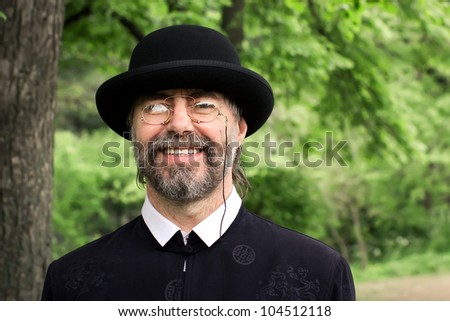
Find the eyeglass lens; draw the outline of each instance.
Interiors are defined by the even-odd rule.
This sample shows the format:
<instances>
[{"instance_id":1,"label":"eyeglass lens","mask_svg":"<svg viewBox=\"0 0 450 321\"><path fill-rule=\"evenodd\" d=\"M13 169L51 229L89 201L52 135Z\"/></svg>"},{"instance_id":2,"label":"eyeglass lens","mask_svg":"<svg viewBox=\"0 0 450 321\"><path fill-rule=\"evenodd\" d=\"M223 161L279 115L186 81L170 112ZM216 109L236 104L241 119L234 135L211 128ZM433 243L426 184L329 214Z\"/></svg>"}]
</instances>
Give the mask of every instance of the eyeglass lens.
<instances>
[{"instance_id":1,"label":"eyeglass lens","mask_svg":"<svg viewBox=\"0 0 450 321\"><path fill-rule=\"evenodd\" d=\"M189 96L171 96L164 99L157 99L148 101L142 112L142 118L146 123L155 125L160 124L165 124L169 122L173 112L174 102L175 98L182 98L186 100L187 109L187 113L191 120L197 123L206 123L215 120L220 113L218 106L219 102L218 100L210 97L200 97L196 98Z\"/></svg>"}]
</instances>

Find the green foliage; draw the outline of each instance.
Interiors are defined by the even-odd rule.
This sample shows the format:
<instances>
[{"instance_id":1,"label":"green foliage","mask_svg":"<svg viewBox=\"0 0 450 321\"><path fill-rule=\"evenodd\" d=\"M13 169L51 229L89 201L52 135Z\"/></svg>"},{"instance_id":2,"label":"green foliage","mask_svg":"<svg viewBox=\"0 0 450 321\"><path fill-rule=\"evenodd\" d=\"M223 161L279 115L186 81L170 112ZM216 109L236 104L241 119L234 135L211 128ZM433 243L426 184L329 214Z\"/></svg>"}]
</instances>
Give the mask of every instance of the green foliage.
<instances>
[{"instance_id":1,"label":"green foliage","mask_svg":"<svg viewBox=\"0 0 450 321\"><path fill-rule=\"evenodd\" d=\"M127 70L128 62L132 50L137 43L139 38L156 29L165 26L182 23L189 24L201 24L220 29L221 10L222 6L230 2L226 0L214 1L205 0L195 1L188 0L174 1L150 1L146 0L128 1L115 0L111 1L99 0L67 0L66 5L66 24L63 36L63 47L61 61L64 66L71 66L88 65L104 70L109 76Z\"/></svg>"},{"instance_id":2,"label":"green foliage","mask_svg":"<svg viewBox=\"0 0 450 321\"><path fill-rule=\"evenodd\" d=\"M56 133L55 152L55 172L53 222L54 231L53 256L57 258L71 250L113 230L130 219L139 215L145 192L137 188L135 179L136 171L131 149L128 144L109 131L100 131L90 134L75 135L67 131L60 131Z\"/></svg>"},{"instance_id":3,"label":"green foliage","mask_svg":"<svg viewBox=\"0 0 450 321\"><path fill-rule=\"evenodd\" d=\"M325 237L325 227L322 223L326 218L327 214L321 206L316 196L317 192L316 188L305 175L301 170L295 169L275 168L271 169L263 168L248 175L252 188L244 200L245 206L258 214L270 220L320 239Z\"/></svg>"},{"instance_id":4,"label":"green foliage","mask_svg":"<svg viewBox=\"0 0 450 321\"><path fill-rule=\"evenodd\" d=\"M268 9L254 2L255 14L249 19L254 28L249 28L249 38L244 55L256 69L265 70L278 92L276 98L290 108L296 108L299 103L314 108L319 115L323 126L343 129L352 128L359 128L366 137L366 149L370 152L381 152L391 147L400 147L408 151L408 143L405 139L401 121L388 93L386 79L390 65L386 56L378 46L379 38L367 37L367 33L374 29L370 24L380 18L373 13L377 9L361 2L323 1L310 1L302 5L288 1L284 2L270 2ZM292 135L292 128L284 126L284 130ZM254 49L261 47L261 53ZM386 143L389 138L392 144Z\"/></svg>"},{"instance_id":5,"label":"green foliage","mask_svg":"<svg viewBox=\"0 0 450 321\"><path fill-rule=\"evenodd\" d=\"M362 282L382 279L394 277L446 273L450 272L450 254L448 253L444 254L431 251L412 254L401 257L390 257L380 262L373 263L369 268L362 269L356 264L352 265L352 271L356 284Z\"/></svg>"},{"instance_id":6,"label":"green foliage","mask_svg":"<svg viewBox=\"0 0 450 321\"><path fill-rule=\"evenodd\" d=\"M65 67L60 73L59 80L59 86L56 113L55 122L56 120L56 127L65 130L69 130L75 133L80 133L86 131L91 132L97 129L104 128L104 123L98 113L94 102L95 93L100 83L104 82L104 77L97 69ZM79 81L81 77L84 81Z\"/></svg>"}]
</instances>

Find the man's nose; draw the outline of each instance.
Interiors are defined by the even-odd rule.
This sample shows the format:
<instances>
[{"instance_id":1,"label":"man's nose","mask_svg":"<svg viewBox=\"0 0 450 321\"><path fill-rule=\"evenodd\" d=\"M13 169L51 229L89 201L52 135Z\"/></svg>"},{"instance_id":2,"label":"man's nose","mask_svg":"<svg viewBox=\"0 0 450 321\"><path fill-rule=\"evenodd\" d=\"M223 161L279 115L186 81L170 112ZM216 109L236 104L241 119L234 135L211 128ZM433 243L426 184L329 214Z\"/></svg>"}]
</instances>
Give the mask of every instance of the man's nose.
<instances>
[{"instance_id":1,"label":"man's nose","mask_svg":"<svg viewBox=\"0 0 450 321\"><path fill-rule=\"evenodd\" d=\"M166 125L166 130L171 132L180 133L188 133L194 131L194 126L192 121L188 114L188 102L185 98L181 97L177 97L173 99L172 106L173 109L172 114L170 121Z\"/></svg>"}]
</instances>

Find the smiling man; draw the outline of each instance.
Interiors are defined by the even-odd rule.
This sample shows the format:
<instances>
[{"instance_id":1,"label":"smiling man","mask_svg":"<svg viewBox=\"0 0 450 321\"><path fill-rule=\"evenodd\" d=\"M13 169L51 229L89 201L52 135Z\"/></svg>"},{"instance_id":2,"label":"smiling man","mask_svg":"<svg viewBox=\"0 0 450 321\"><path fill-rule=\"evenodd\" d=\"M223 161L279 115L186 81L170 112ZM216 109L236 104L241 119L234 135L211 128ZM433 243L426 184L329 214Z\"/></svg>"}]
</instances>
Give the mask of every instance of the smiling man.
<instances>
[{"instance_id":1,"label":"smiling man","mask_svg":"<svg viewBox=\"0 0 450 321\"><path fill-rule=\"evenodd\" d=\"M281 227L250 212L244 207L236 187L245 188L249 185L239 163L242 141L261 127L271 114L274 102L271 86L257 73L241 66L237 53L229 41L217 31L199 26L180 25L161 29L146 36L134 49L128 71L106 81L98 89L96 99L99 114L110 128L134 144L139 181L146 186L146 195L140 215L119 229L60 258L48 267L42 300L355 300L355 291L351 272L347 263L338 252L326 245L303 234Z\"/></svg>"}]
</instances>

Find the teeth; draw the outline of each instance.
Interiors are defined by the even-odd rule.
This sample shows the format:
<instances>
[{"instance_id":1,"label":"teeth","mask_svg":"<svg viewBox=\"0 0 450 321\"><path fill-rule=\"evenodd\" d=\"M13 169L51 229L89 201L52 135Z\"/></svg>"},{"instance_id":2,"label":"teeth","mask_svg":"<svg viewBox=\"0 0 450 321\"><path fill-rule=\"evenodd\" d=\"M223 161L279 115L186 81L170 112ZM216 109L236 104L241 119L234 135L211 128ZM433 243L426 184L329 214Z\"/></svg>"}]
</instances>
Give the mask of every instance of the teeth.
<instances>
[{"instance_id":1,"label":"teeth","mask_svg":"<svg viewBox=\"0 0 450 321\"><path fill-rule=\"evenodd\" d=\"M201 151L198 149L182 149L168 148L166 152L167 154L172 155L186 155L199 153Z\"/></svg>"}]
</instances>

